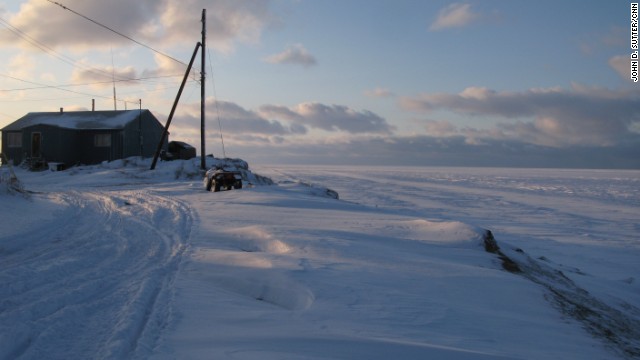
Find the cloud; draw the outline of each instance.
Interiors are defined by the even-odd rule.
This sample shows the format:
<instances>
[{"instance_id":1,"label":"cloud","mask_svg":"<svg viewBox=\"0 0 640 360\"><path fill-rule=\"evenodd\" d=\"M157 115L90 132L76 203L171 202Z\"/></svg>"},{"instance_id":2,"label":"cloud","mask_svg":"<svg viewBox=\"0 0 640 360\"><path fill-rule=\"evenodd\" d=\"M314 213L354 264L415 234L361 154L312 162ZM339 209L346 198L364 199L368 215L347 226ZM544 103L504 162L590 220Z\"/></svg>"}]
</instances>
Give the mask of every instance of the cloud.
<instances>
[{"instance_id":1,"label":"cloud","mask_svg":"<svg viewBox=\"0 0 640 360\"><path fill-rule=\"evenodd\" d=\"M436 120L425 120L425 130L429 136L444 137L448 137L458 135L461 133L456 126L450 122L442 120L438 121Z\"/></svg>"},{"instance_id":2,"label":"cloud","mask_svg":"<svg viewBox=\"0 0 640 360\"><path fill-rule=\"evenodd\" d=\"M198 40L201 27L201 9L207 9L207 38L210 45L222 52L228 53L234 50L234 42L255 43L259 41L263 29L270 26L277 21L270 9L272 1L268 0L219 1L213 2L208 0L165 0L166 5L160 15L160 25L163 33L155 32L154 35L163 37L173 43L179 43L186 39ZM193 11L185 11L185 9L198 9Z\"/></svg>"},{"instance_id":3,"label":"cloud","mask_svg":"<svg viewBox=\"0 0 640 360\"><path fill-rule=\"evenodd\" d=\"M275 105L265 105L256 110L249 110L234 102L220 101L216 105L213 98L208 98L206 106L207 116L207 153L221 154L221 144L216 113L220 115L227 156L240 157L252 163L340 164L381 165L532 167L613 168L640 168L640 157L636 156L640 141L640 133L626 133L627 140L605 146L593 144L566 144L560 147L537 143L526 138L540 136L540 128L553 132L564 125L542 118L536 122L519 121L501 124L491 129L477 129L470 127L459 127L446 120L425 120L424 125L426 134L408 136L388 132L351 132L334 127L332 113L351 114L356 118L369 114L365 112L355 112L347 107L314 103L306 103L291 107ZM182 140L195 145L199 144L200 108L198 103L181 105L170 130L170 140ZM606 90L577 87L572 92L580 94L597 94L601 98L618 98L617 93ZM484 98L486 102L502 93L486 89L466 91L468 98ZM332 131L319 137L308 129L318 127ZM166 118L159 114L155 114L161 119Z\"/></svg>"},{"instance_id":4,"label":"cloud","mask_svg":"<svg viewBox=\"0 0 640 360\"><path fill-rule=\"evenodd\" d=\"M193 45L200 40L201 24L201 9L207 8L207 33L208 45L224 52L233 52L234 42L255 42L259 40L262 30L275 20L269 10L271 2L267 0L221 1L212 2L205 0L139 0L135 1L125 0L66 0L63 4L70 9L132 38L160 48L182 44L186 41ZM19 12L10 17L10 23L31 37L53 48L64 46L79 50L102 48L106 49L115 45L133 44L131 41L117 35L75 14L47 1L29 0L22 5ZM8 46L32 47L28 43L9 32L1 32L0 37L0 44Z\"/></svg>"},{"instance_id":5,"label":"cloud","mask_svg":"<svg viewBox=\"0 0 640 360\"><path fill-rule=\"evenodd\" d=\"M314 56L309 53L301 44L296 44L289 47L282 52L268 57L265 60L266 62L274 64L290 64L301 65L305 67L313 66L317 64L317 61Z\"/></svg>"},{"instance_id":6,"label":"cloud","mask_svg":"<svg viewBox=\"0 0 640 360\"><path fill-rule=\"evenodd\" d=\"M206 112L209 116L208 123L217 123L217 114L219 114L221 124L225 133L232 134L269 136L278 135L282 136L285 135L304 133L306 129L302 129L297 126L293 129L280 121L267 119L260 114L254 111L248 110L237 104L232 102L219 100L217 102L212 98L208 98L206 105ZM182 117L188 123L194 124L199 130L200 118L200 104L190 104L186 106L187 115ZM211 114L216 114L215 119Z\"/></svg>"},{"instance_id":7,"label":"cloud","mask_svg":"<svg viewBox=\"0 0 640 360\"><path fill-rule=\"evenodd\" d=\"M615 56L609 59L608 63L610 67L614 70L625 80L632 82L631 78L630 59L628 55L621 55L619 56Z\"/></svg>"},{"instance_id":8,"label":"cloud","mask_svg":"<svg viewBox=\"0 0 640 360\"><path fill-rule=\"evenodd\" d=\"M364 91L365 96L375 98L390 98L395 96L395 94L391 91L390 90L385 88L377 87L377 88L369 90Z\"/></svg>"},{"instance_id":9,"label":"cloud","mask_svg":"<svg viewBox=\"0 0 640 360\"><path fill-rule=\"evenodd\" d=\"M453 3L440 10L435 20L429 28L432 31L436 31L459 27L463 27L469 24L479 18L480 14L473 12L470 4Z\"/></svg>"},{"instance_id":10,"label":"cloud","mask_svg":"<svg viewBox=\"0 0 640 360\"><path fill-rule=\"evenodd\" d=\"M31 79L36 69L36 63L33 58L28 54L23 52L19 53L11 58L6 65L10 75L22 79Z\"/></svg>"},{"instance_id":11,"label":"cloud","mask_svg":"<svg viewBox=\"0 0 640 360\"><path fill-rule=\"evenodd\" d=\"M112 87L112 80L118 81L118 86L123 85L137 85L138 83L134 81L123 81L121 80L134 79L139 77L135 69L131 66L115 69L110 66L100 68L93 66L95 67L82 69L76 68L72 71L71 80L73 84L91 84L96 88Z\"/></svg>"},{"instance_id":12,"label":"cloud","mask_svg":"<svg viewBox=\"0 0 640 360\"><path fill-rule=\"evenodd\" d=\"M90 84L96 88L111 88L113 79L117 82L117 86L133 86L138 85L147 80L156 79L153 81L156 85L165 84L158 79L165 78L177 88L184 75L185 69L181 64L159 54L155 54L156 67L140 71L132 66L118 67L117 64L115 68L110 65L97 65L82 61L77 63L71 74L71 80L73 84ZM192 68L190 76L190 79L199 79L199 69Z\"/></svg>"},{"instance_id":13,"label":"cloud","mask_svg":"<svg viewBox=\"0 0 640 360\"><path fill-rule=\"evenodd\" d=\"M303 103L291 108L282 106L270 105L265 105L260 108L260 112L263 116L271 118L278 118L295 123L327 131L342 131L353 134L371 133L390 134L394 129L385 119L369 111L357 111L341 105L328 105L317 103Z\"/></svg>"},{"instance_id":14,"label":"cloud","mask_svg":"<svg viewBox=\"0 0 640 360\"><path fill-rule=\"evenodd\" d=\"M522 92L500 92L485 88L470 87L458 94L424 94L400 99L400 106L406 110L421 112L430 112L436 110L444 110L473 117L484 117L489 116L509 120L500 124L495 133L507 138L518 139L533 144L558 147L574 145L591 146L610 146L632 139L637 142L637 136L630 130L640 122L640 91L615 91L606 89L590 88L574 85L571 90L553 88L543 89L532 89Z\"/></svg>"},{"instance_id":15,"label":"cloud","mask_svg":"<svg viewBox=\"0 0 640 360\"><path fill-rule=\"evenodd\" d=\"M626 40L627 32L624 27L618 26L613 26L603 33L601 31L592 33L587 33L585 40L581 41L580 48L584 54L590 55L600 51L612 48L624 48L628 45Z\"/></svg>"},{"instance_id":16,"label":"cloud","mask_svg":"<svg viewBox=\"0 0 640 360\"><path fill-rule=\"evenodd\" d=\"M220 142L219 117L225 144L237 148L264 151L259 148L266 146L278 146L278 149L295 149L298 144L308 145L320 142L348 141L355 138L383 135L388 136L393 128L377 115L366 111L358 112L342 106L307 103L290 108L276 105L264 105L257 111L247 109L236 103L220 100L216 103L213 98L208 98L206 103L207 123L206 136L211 148L216 147ZM200 103L188 103L180 106L171 126L171 139L184 141L195 144L200 142ZM334 133L320 137L308 130L312 128L320 128ZM273 155L275 150L270 147L265 152ZM155 114L160 120L167 117L162 114Z\"/></svg>"}]
</instances>

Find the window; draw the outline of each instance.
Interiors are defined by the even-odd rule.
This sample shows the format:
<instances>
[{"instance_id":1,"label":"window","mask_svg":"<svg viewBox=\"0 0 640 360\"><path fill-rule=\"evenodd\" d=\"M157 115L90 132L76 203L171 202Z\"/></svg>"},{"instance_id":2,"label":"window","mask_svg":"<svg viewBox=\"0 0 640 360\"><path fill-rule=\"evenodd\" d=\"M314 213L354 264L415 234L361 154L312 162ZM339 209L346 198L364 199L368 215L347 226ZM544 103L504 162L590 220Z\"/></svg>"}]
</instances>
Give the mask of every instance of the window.
<instances>
[{"instance_id":1,"label":"window","mask_svg":"<svg viewBox=\"0 0 640 360\"><path fill-rule=\"evenodd\" d=\"M7 133L7 144L9 148L21 148L22 146L22 133L18 132L9 132L11 133Z\"/></svg>"},{"instance_id":2,"label":"window","mask_svg":"<svg viewBox=\"0 0 640 360\"><path fill-rule=\"evenodd\" d=\"M110 147L111 145L111 134L96 134L94 137L94 146L97 147Z\"/></svg>"}]
</instances>

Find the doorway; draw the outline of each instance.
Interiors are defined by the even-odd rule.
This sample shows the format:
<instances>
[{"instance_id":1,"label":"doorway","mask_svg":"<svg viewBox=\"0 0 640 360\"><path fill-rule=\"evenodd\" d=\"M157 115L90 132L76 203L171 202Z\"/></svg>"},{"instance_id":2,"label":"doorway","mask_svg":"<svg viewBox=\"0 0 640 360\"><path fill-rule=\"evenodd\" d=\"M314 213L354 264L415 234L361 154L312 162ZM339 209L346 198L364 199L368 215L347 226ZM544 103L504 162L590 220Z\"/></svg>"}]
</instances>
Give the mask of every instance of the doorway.
<instances>
[{"instance_id":1,"label":"doorway","mask_svg":"<svg viewBox=\"0 0 640 360\"><path fill-rule=\"evenodd\" d=\"M42 136L40 132L35 132L31 134L31 157L32 157L36 158L41 157L41 146Z\"/></svg>"}]
</instances>

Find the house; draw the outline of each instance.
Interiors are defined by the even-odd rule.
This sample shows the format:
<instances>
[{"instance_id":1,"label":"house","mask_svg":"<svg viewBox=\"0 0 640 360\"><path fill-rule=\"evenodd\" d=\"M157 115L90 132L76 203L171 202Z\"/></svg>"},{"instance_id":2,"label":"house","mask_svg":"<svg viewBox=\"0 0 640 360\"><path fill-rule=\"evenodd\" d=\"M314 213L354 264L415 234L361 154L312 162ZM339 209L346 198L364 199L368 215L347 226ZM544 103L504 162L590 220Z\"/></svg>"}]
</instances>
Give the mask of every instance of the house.
<instances>
[{"instance_id":1,"label":"house","mask_svg":"<svg viewBox=\"0 0 640 360\"><path fill-rule=\"evenodd\" d=\"M32 112L1 129L2 135L2 154L16 165L26 160L32 165L36 163L43 165L47 163L58 163L65 167L81 164L94 164L134 156L150 157L154 155L163 132L163 126L149 110L97 111L84 111L64 112L62 108L59 112ZM168 139L164 138L163 150L167 148Z\"/></svg>"}]
</instances>

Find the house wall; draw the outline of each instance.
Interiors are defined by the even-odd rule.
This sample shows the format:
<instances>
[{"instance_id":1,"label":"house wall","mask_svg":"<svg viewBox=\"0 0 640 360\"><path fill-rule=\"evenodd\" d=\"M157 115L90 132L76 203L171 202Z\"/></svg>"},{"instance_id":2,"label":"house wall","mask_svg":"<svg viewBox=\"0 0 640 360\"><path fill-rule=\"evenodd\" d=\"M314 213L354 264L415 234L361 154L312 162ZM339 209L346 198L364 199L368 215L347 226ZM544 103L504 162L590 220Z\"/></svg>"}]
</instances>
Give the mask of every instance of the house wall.
<instances>
[{"instance_id":1,"label":"house wall","mask_svg":"<svg viewBox=\"0 0 640 360\"><path fill-rule=\"evenodd\" d=\"M78 151L78 163L86 165L97 164L106 161L111 161L123 158L123 130L77 130L77 137L76 144ZM96 135L101 136L110 136L110 146L96 146Z\"/></svg>"},{"instance_id":2,"label":"house wall","mask_svg":"<svg viewBox=\"0 0 640 360\"><path fill-rule=\"evenodd\" d=\"M143 157L151 157L154 155L161 137L164 127L149 110L143 110L140 117L126 125L124 131L124 147L123 149L124 157L137 156L141 156L141 148ZM166 137L163 142L163 149L166 150L168 145L168 140ZM140 134L142 131L142 147L140 143Z\"/></svg>"},{"instance_id":3,"label":"house wall","mask_svg":"<svg viewBox=\"0 0 640 360\"><path fill-rule=\"evenodd\" d=\"M21 131L2 131L2 149L1 151L5 156L7 160L12 161L13 165L18 165L23 159L23 155L24 151L22 147L9 147L9 140L8 142L9 133L21 134Z\"/></svg>"},{"instance_id":4,"label":"house wall","mask_svg":"<svg viewBox=\"0 0 640 360\"><path fill-rule=\"evenodd\" d=\"M31 157L37 155L32 153L32 138L34 133L40 133L40 156L50 162L60 162L73 165L77 150L73 145L76 140L76 133L72 130L49 125L34 125L22 129L22 142L21 155L17 161L18 157L14 157L14 161L20 162L24 160L23 156Z\"/></svg>"}]
</instances>

